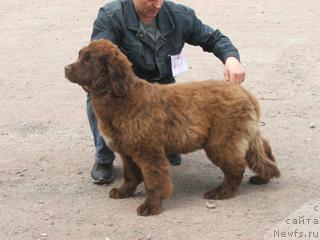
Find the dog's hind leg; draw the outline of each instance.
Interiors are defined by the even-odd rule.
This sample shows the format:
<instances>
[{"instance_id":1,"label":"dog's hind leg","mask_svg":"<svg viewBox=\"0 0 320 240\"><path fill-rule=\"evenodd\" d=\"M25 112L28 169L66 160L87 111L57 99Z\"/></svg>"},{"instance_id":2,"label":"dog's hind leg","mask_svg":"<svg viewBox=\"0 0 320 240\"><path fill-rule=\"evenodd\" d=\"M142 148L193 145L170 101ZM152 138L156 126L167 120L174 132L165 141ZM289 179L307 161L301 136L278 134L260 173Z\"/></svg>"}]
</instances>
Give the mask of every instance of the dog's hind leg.
<instances>
[{"instance_id":1,"label":"dog's hind leg","mask_svg":"<svg viewBox=\"0 0 320 240\"><path fill-rule=\"evenodd\" d=\"M127 198L131 196L134 192L135 191L137 186L143 181L143 177L141 171L138 167L133 161L131 157L120 156L122 160L123 164L124 176L124 181L120 188L115 188L110 191L109 196L112 198L116 199Z\"/></svg>"},{"instance_id":2,"label":"dog's hind leg","mask_svg":"<svg viewBox=\"0 0 320 240\"><path fill-rule=\"evenodd\" d=\"M144 203L139 206L137 210L137 214L141 216L145 216L154 215L160 214L162 206L163 199L167 198L172 194L173 187L170 175L170 163L166 158L164 153L154 153L149 154L143 153L145 154L138 156L134 159L137 163L141 169L143 175L146 192L147 196Z\"/></svg>"},{"instance_id":3,"label":"dog's hind leg","mask_svg":"<svg viewBox=\"0 0 320 240\"><path fill-rule=\"evenodd\" d=\"M222 184L218 187L212 190L205 193L203 198L210 199L225 199L233 197L238 190L243 177L246 165L244 153L239 145L235 144L231 141L222 147L216 146L213 144L209 144L205 147L205 151L209 159L216 165L221 168L224 174L224 180Z\"/></svg>"}]
</instances>

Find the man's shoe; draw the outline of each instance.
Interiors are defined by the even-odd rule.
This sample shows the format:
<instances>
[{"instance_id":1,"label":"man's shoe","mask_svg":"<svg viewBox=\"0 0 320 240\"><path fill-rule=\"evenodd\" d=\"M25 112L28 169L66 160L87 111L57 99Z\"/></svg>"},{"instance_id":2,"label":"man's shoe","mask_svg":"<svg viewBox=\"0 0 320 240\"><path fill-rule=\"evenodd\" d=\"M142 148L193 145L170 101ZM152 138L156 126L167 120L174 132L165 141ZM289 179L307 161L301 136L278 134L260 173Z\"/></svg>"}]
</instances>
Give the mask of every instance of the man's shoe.
<instances>
[{"instance_id":1,"label":"man's shoe","mask_svg":"<svg viewBox=\"0 0 320 240\"><path fill-rule=\"evenodd\" d=\"M112 163L110 164L100 164L96 162L95 163L91 171L91 175L95 184L107 184L111 183L114 179L114 168Z\"/></svg>"},{"instance_id":2,"label":"man's shoe","mask_svg":"<svg viewBox=\"0 0 320 240\"><path fill-rule=\"evenodd\" d=\"M181 164L181 155L179 154L171 154L173 155L168 155L167 157L171 164L172 165L176 166Z\"/></svg>"}]
</instances>

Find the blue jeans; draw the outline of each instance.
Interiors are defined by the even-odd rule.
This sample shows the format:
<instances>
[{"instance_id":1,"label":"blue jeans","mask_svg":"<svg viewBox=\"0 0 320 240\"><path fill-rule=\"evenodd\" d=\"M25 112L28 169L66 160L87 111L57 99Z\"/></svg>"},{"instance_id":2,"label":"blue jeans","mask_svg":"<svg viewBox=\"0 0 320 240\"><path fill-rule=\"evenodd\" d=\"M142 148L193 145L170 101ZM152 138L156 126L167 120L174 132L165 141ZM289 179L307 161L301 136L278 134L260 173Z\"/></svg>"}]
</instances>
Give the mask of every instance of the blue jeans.
<instances>
[{"instance_id":1,"label":"blue jeans","mask_svg":"<svg viewBox=\"0 0 320 240\"><path fill-rule=\"evenodd\" d=\"M99 130L97 124L97 120L94 114L92 104L92 99L90 94L88 94L87 97L87 114L91 130L94 138L94 142L96 150L95 157L95 161L100 164L108 164L113 163L114 159L115 159L115 155L106 145L104 141L99 132Z\"/></svg>"}]
</instances>

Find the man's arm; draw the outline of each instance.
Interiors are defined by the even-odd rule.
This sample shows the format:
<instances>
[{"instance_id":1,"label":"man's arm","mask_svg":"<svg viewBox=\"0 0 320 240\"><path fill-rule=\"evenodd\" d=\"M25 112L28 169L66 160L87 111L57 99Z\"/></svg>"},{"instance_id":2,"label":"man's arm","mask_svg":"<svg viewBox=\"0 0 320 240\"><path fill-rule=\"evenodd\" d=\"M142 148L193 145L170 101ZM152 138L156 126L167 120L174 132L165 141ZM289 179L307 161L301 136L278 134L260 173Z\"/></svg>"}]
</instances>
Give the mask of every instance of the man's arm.
<instances>
[{"instance_id":1,"label":"man's arm","mask_svg":"<svg viewBox=\"0 0 320 240\"><path fill-rule=\"evenodd\" d=\"M243 82L245 78L245 72L243 67L240 62L240 58L238 50L234 46L231 42L229 38L223 34L218 30L214 30L210 27L202 23L196 16L193 10L190 10L192 19L192 26L191 30L188 35L187 43L194 45L201 46L203 50L207 52L211 52L221 60L224 64L224 74L225 80L237 83Z\"/></svg>"},{"instance_id":2,"label":"man's arm","mask_svg":"<svg viewBox=\"0 0 320 240\"><path fill-rule=\"evenodd\" d=\"M93 29L91 37L91 41L94 40L103 39L107 39L111 41L116 44L118 41L116 32L113 25L111 16L107 12L105 8L100 8L98 15L93 25Z\"/></svg>"}]
</instances>

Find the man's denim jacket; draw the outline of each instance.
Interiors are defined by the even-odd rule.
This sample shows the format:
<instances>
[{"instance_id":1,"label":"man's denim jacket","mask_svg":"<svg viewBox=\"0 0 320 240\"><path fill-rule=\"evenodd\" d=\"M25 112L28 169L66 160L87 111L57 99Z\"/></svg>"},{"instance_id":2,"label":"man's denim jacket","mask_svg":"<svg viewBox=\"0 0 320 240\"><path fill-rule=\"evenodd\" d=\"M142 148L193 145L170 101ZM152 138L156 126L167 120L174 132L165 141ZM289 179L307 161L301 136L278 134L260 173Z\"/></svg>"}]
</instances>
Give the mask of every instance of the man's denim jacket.
<instances>
[{"instance_id":1,"label":"man's denim jacket","mask_svg":"<svg viewBox=\"0 0 320 240\"><path fill-rule=\"evenodd\" d=\"M233 56L239 59L239 54L236 48L232 44L230 40L218 30L214 30L210 27L202 23L196 16L193 10L180 4L176 4L170 1L164 1L162 7L157 16L157 21L160 32L160 36L157 40L154 48L147 35L142 32L139 27L139 18L137 14L132 0L117 0L109 3L100 9L97 18L94 23L91 40L103 39L107 39L113 42L117 45L133 64L133 69L138 76L145 79L150 82L167 83L171 83L175 81L172 75L170 56L179 54L185 43L202 47L204 51L213 53L224 63L229 56Z\"/></svg>"}]
</instances>

